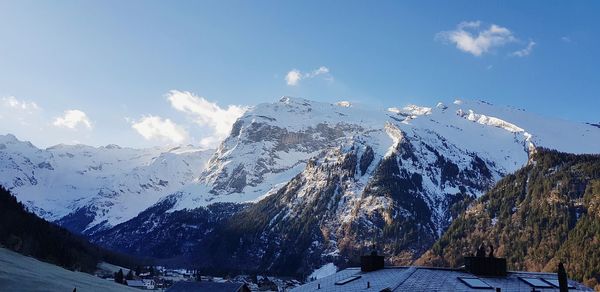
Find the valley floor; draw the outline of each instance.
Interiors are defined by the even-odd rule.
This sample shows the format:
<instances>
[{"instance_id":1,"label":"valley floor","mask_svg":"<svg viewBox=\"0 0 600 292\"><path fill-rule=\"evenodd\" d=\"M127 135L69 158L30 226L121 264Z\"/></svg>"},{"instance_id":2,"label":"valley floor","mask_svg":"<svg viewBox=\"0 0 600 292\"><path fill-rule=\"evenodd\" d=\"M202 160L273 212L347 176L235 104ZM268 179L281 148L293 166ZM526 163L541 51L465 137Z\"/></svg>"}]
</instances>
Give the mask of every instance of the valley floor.
<instances>
[{"instance_id":1,"label":"valley floor","mask_svg":"<svg viewBox=\"0 0 600 292\"><path fill-rule=\"evenodd\" d=\"M63 292L73 291L73 287L80 291L139 291L139 290L122 285L84 273L70 271L54 265L42 262L30 257L25 256L0 247L0 291L59 291Z\"/></svg>"}]
</instances>

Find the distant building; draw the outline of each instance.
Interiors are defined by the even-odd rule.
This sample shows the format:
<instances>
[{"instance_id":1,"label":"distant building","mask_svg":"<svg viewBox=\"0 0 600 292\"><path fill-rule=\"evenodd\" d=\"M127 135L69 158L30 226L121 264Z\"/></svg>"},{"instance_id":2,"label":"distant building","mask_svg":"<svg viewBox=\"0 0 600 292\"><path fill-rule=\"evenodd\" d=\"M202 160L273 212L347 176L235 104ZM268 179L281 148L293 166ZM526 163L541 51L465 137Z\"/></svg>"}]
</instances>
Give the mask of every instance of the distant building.
<instances>
[{"instance_id":1,"label":"distant building","mask_svg":"<svg viewBox=\"0 0 600 292\"><path fill-rule=\"evenodd\" d=\"M127 286L128 286L140 289L149 290L153 290L155 287L155 281L150 279L144 279L142 280L126 280L126 282Z\"/></svg>"},{"instance_id":2,"label":"distant building","mask_svg":"<svg viewBox=\"0 0 600 292\"><path fill-rule=\"evenodd\" d=\"M142 280L145 285L146 285L146 289L151 289L151 290L155 288L156 284L154 280L152 279L144 279Z\"/></svg>"},{"instance_id":3,"label":"distant building","mask_svg":"<svg viewBox=\"0 0 600 292\"><path fill-rule=\"evenodd\" d=\"M195 282L181 281L176 283L165 291L170 292L250 292L250 290L246 284L242 283L229 283L207 282L204 281L200 282Z\"/></svg>"},{"instance_id":4,"label":"distant building","mask_svg":"<svg viewBox=\"0 0 600 292\"><path fill-rule=\"evenodd\" d=\"M497 292L512 291L593 291L593 290L575 281L564 278L566 285L566 290L560 290L558 273L517 272L507 271L505 259L489 257L465 257L466 264L464 268L457 269L407 266L408 267L384 267L384 258L374 253L368 256L361 257L361 267L348 268L331 275L292 289L291 292L315 291L319 292L324 291L437 291L492 291Z\"/></svg>"}]
</instances>

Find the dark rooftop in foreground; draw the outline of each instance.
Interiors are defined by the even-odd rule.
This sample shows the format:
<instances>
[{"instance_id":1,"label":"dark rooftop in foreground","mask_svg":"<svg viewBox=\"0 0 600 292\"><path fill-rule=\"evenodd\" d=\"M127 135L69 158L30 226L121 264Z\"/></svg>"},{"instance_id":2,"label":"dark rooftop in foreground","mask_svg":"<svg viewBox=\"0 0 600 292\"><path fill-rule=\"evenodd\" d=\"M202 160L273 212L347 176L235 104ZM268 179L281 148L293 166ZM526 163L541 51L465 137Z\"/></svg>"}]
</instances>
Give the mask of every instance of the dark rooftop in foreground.
<instances>
[{"instance_id":1,"label":"dark rooftop in foreground","mask_svg":"<svg viewBox=\"0 0 600 292\"><path fill-rule=\"evenodd\" d=\"M417 267L384 267L384 257L377 254L375 250L369 255L361 256L361 267L348 268L331 275L290 290L294 292L312 291L441 291L561 291L559 282L563 282L564 291L591 291L593 290L576 281L568 280L563 265L559 265L559 273L523 272L507 271L506 259L496 258L493 254L493 247L491 246L489 256L485 256L484 249L481 245L476 256L465 256L465 266L459 269L447 268Z\"/></svg>"},{"instance_id":2,"label":"dark rooftop in foreground","mask_svg":"<svg viewBox=\"0 0 600 292\"><path fill-rule=\"evenodd\" d=\"M208 282L188 282L183 281L177 282L165 291L170 292L205 292L243 292L250 291L246 285L242 283L230 283Z\"/></svg>"},{"instance_id":3,"label":"dark rooftop in foreground","mask_svg":"<svg viewBox=\"0 0 600 292\"><path fill-rule=\"evenodd\" d=\"M476 276L462 269L419 267L388 267L370 272L362 272L359 267L342 270L333 275L316 280L291 290L295 292L308 291L495 291L499 288L503 291L532 291L533 287L537 291L559 291L558 284L558 277L556 273L514 272L507 272L505 276ZM568 280L569 291L593 291L593 290L575 281ZM343 284L347 279L354 279Z\"/></svg>"}]
</instances>

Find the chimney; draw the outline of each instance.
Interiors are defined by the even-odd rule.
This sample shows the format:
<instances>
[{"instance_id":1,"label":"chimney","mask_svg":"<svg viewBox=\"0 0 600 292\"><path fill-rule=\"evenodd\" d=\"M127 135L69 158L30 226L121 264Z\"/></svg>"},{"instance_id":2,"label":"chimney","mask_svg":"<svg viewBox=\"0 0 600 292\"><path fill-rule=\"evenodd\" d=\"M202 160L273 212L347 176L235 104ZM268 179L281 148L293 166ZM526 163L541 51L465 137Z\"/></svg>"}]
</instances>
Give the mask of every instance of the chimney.
<instances>
[{"instance_id":1,"label":"chimney","mask_svg":"<svg viewBox=\"0 0 600 292\"><path fill-rule=\"evenodd\" d=\"M361 271L364 272L369 272L379 270L384 268L384 256L382 256L378 255L376 250L374 246L373 245L373 249L370 255L365 255L361 256Z\"/></svg>"},{"instance_id":2,"label":"chimney","mask_svg":"<svg viewBox=\"0 0 600 292\"><path fill-rule=\"evenodd\" d=\"M488 276L505 276L507 272L507 268L506 259L502 258L488 257L476 257L468 256L464 257L465 265L465 269L469 272L475 275Z\"/></svg>"},{"instance_id":3,"label":"chimney","mask_svg":"<svg viewBox=\"0 0 600 292\"><path fill-rule=\"evenodd\" d=\"M507 273L507 268L506 259L502 258L496 258L494 255L494 247L491 245L489 245L489 252L487 258L485 255L485 245L481 244L477 250L476 256L464 256L465 270L475 275L488 276L505 276Z\"/></svg>"},{"instance_id":4,"label":"chimney","mask_svg":"<svg viewBox=\"0 0 600 292\"><path fill-rule=\"evenodd\" d=\"M560 262L558 266L558 276L559 286L560 292L564 292L566 291L568 292L568 281L566 272L564 266L562 262Z\"/></svg>"}]
</instances>

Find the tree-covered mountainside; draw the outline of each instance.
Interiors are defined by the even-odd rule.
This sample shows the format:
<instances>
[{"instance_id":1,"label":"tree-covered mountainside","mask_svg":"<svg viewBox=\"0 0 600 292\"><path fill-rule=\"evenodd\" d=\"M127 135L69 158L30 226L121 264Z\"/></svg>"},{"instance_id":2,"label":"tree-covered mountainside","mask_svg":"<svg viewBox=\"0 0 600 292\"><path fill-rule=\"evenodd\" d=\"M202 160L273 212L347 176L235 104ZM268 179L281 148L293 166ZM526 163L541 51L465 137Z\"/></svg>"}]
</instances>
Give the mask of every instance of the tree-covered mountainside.
<instances>
[{"instance_id":1,"label":"tree-covered mountainside","mask_svg":"<svg viewBox=\"0 0 600 292\"><path fill-rule=\"evenodd\" d=\"M73 270L88 272L96 271L96 266L99 261L107 261L117 264L134 267L136 263L134 259L110 252L92 245L84 239L71 233L65 229L38 217L24 208L22 204L4 187L0 186L0 245L7 248L28 256Z\"/></svg>"},{"instance_id":2,"label":"tree-covered mountainside","mask_svg":"<svg viewBox=\"0 0 600 292\"><path fill-rule=\"evenodd\" d=\"M90 237L92 242L113 250L136 256L150 255L154 258L162 260L170 259L169 263L181 265L195 266L190 260L190 255L201 245L205 239L210 238L212 231L223 221L229 219L232 215L246 206L242 204L224 203L218 203L189 210L181 210L170 212L164 212L174 206L176 196L170 196L125 223L120 224L111 229L98 232Z\"/></svg>"},{"instance_id":3,"label":"tree-covered mountainside","mask_svg":"<svg viewBox=\"0 0 600 292\"><path fill-rule=\"evenodd\" d=\"M493 245L496 249L496 256L505 257L510 269L533 271L555 271L559 261L565 263L569 276L599 289L600 274L600 155L576 155L541 149L531 156L527 166L513 174L507 176L454 220L447 231L417 263L421 264L441 266L459 266L463 264L463 256L474 253L477 246L483 243Z\"/></svg>"}]
</instances>

